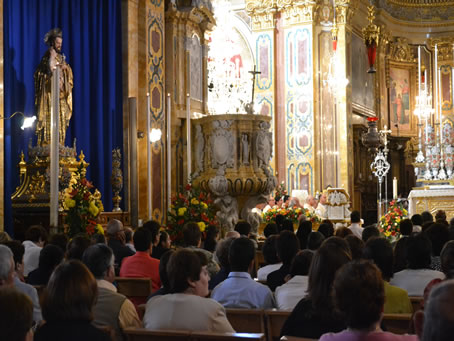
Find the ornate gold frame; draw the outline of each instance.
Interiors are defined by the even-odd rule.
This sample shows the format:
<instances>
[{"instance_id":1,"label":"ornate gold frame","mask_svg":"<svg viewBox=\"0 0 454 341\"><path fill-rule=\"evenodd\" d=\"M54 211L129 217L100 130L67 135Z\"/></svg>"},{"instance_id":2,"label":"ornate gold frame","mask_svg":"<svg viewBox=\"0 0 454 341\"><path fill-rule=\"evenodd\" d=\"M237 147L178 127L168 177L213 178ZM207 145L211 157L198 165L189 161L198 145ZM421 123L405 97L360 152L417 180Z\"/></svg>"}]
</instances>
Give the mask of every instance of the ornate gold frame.
<instances>
[{"instance_id":1,"label":"ornate gold frame","mask_svg":"<svg viewBox=\"0 0 454 341\"><path fill-rule=\"evenodd\" d=\"M417 81L417 65L415 62L403 61L399 61L387 59L386 63L386 67L387 107L387 113L385 121L392 131L391 135L398 136L406 136L410 137L417 136L417 117L414 116L415 101L416 97ZM395 126L391 120L391 114L390 91L391 86L390 81L390 72L391 68L405 70L409 72L410 100L410 110L409 114L410 128L411 129L402 131Z\"/></svg>"}]
</instances>

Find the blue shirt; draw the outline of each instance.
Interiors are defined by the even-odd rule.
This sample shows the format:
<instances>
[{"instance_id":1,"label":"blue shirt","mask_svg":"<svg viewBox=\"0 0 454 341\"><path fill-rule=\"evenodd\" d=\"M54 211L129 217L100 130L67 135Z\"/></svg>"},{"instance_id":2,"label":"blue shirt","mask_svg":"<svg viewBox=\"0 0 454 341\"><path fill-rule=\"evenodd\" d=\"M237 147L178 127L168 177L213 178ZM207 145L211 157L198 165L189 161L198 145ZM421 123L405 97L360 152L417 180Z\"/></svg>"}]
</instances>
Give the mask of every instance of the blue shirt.
<instances>
[{"instance_id":1,"label":"blue shirt","mask_svg":"<svg viewBox=\"0 0 454 341\"><path fill-rule=\"evenodd\" d=\"M275 303L273 295L270 289L265 285L255 282L247 272L230 272L227 278L213 289L211 296L211 298L217 301L226 308L262 309L271 309L275 307Z\"/></svg>"}]
</instances>

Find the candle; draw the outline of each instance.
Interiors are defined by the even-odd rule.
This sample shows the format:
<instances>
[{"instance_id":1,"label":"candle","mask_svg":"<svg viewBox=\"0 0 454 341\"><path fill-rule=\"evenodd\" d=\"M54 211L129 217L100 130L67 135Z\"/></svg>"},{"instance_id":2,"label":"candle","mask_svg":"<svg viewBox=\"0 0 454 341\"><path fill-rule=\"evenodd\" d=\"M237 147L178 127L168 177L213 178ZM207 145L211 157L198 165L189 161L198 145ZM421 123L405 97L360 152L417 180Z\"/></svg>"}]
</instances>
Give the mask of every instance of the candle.
<instances>
[{"instance_id":1,"label":"candle","mask_svg":"<svg viewBox=\"0 0 454 341\"><path fill-rule=\"evenodd\" d=\"M167 150L167 190L168 208L170 211L171 203L171 104L170 93L168 93L167 96Z\"/></svg>"},{"instance_id":2,"label":"candle","mask_svg":"<svg viewBox=\"0 0 454 341\"><path fill-rule=\"evenodd\" d=\"M393 199L397 199L398 195L397 179L395 176L393 179Z\"/></svg>"},{"instance_id":3,"label":"candle","mask_svg":"<svg viewBox=\"0 0 454 341\"><path fill-rule=\"evenodd\" d=\"M150 105L150 95L151 94L147 93L147 200L148 206L147 204L148 212L148 220L152 220L152 196L151 167L151 128Z\"/></svg>"},{"instance_id":4,"label":"candle","mask_svg":"<svg viewBox=\"0 0 454 341\"><path fill-rule=\"evenodd\" d=\"M188 182L189 180L192 172L191 170L192 166L191 164L192 160L191 155L191 121L190 100L190 96L188 92L187 97L186 110L187 110L186 114L187 132L187 168Z\"/></svg>"}]
</instances>

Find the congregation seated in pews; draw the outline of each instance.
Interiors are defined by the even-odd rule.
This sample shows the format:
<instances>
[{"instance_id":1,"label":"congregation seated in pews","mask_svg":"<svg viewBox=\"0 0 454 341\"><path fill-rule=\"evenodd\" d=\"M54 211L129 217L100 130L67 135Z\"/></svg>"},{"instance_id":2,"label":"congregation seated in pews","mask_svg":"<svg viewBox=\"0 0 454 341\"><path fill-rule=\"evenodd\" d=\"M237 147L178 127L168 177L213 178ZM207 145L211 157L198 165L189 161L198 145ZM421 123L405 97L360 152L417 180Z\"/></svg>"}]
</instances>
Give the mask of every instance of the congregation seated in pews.
<instances>
[{"instance_id":1,"label":"congregation seated in pews","mask_svg":"<svg viewBox=\"0 0 454 341\"><path fill-rule=\"evenodd\" d=\"M329 221L324 221L317 232L313 231L311 222L301 222L297 232L293 232L285 221L265 229L268 236L259 250L244 221L237 230L217 242L215 231L207 246L212 252L204 249L202 235L197 224L188 223L183 230L185 246L170 250L165 234L160 244L159 223L149 223L133 232L130 238L134 245L128 248L122 223L116 220L108 225L107 240L77 236L69 242L63 235L50 236L49 242L40 228L34 227L25 244L5 238L0 246L0 328L17 340L116 340L269 340L301 338L318 340L439 340L449 338L454 316L447 307L454 302L454 242L454 221L449 226L443 213L437 214L438 221L430 221L431 215L426 213L403 222L401 237L393 243L380 236L377 227L352 226L357 236L348 228L335 229ZM33 286L25 282L33 280L33 272L38 271L45 284ZM154 256L153 251L159 244L162 249ZM256 261L264 262L256 271ZM259 276L260 283L252 277ZM210 270L215 274L210 279ZM24 268L29 270L25 277Z\"/></svg>"}]
</instances>

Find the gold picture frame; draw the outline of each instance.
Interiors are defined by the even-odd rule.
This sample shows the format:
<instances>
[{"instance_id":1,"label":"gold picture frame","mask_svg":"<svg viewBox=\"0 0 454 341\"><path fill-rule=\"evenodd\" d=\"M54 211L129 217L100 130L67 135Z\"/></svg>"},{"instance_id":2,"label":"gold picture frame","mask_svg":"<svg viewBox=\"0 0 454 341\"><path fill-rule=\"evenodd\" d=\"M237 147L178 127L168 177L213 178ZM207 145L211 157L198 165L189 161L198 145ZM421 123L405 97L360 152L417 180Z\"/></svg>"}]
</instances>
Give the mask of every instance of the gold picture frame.
<instances>
[{"instance_id":1,"label":"gold picture frame","mask_svg":"<svg viewBox=\"0 0 454 341\"><path fill-rule=\"evenodd\" d=\"M411 62L388 60L386 69L388 113L387 118L388 125L392 131L392 135L397 136L407 136L412 137L417 135L417 118L414 114L417 84L416 85L417 73L417 65Z\"/></svg>"}]
</instances>

